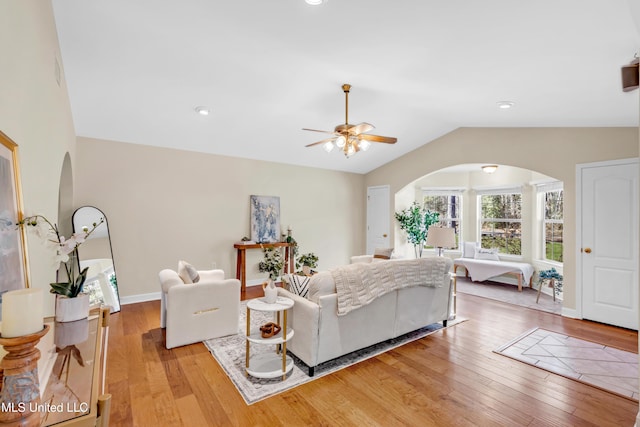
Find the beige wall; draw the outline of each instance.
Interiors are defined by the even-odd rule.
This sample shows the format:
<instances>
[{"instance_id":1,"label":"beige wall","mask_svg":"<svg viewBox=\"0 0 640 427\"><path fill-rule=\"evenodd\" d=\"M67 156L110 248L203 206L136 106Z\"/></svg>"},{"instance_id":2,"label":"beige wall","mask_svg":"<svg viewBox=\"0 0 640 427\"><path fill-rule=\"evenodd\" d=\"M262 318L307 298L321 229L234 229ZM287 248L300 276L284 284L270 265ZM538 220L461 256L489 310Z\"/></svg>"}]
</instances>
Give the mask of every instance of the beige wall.
<instances>
[{"instance_id":1,"label":"beige wall","mask_svg":"<svg viewBox=\"0 0 640 427\"><path fill-rule=\"evenodd\" d=\"M18 144L22 190L25 211L32 214L40 213L57 222L59 186L63 161L66 152L73 152L75 137L67 92L60 62L61 80L59 85L56 80L56 61L61 62L56 31L50 2L41 0L0 1L0 130ZM28 238L28 254L32 287L42 288L48 291L49 285L55 278L55 270L50 252L45 250L37 238ZM45 291L47 314L54 314L54 297Z\"/></svg>"},{"instance_id":2,"label":"beige wall","mask_svg":"<svg viewBox=\"0 0 640 427\"><path fill-rule=\"evenodd\" d=\"M367 174L365 178L365 186L390 185L392 195L403 190L408 184L425 175L443 168L459 164L470 163L503 164L531 170L563 181L565 198L564 307L570 310L576 308L575 294L576 242L575 220L576 214L576 164L638 157L638 128L460 128L417 149ZM397 226L391 238L394 242Z\"/></svg>"},{"instance_id":3,"label":"beige wall","mask_svg":"<svg viewBox=\"0 0 640 427\"><path fill-rule=\"evenodd\" d=\"M349 262L349 257L360 252L364 246L365 191L363 175L146 146L78 137L76 177L76 205L91 205L103 210L108 220L120 293L124 298L158 292L158 272L164 268L177 268L177 260L184 259L200 269L210 269L213 262L230 276L235 276L236 255L233 244L244 236L250 236L249 195L280 196L281 228L291 227L302 252L315 252L319 257L319 268L328 268ZM257 264L262 257L261 250L248 251L248 280L264 278L268 275L257 271Z\"/></svg>"}]
</instances>

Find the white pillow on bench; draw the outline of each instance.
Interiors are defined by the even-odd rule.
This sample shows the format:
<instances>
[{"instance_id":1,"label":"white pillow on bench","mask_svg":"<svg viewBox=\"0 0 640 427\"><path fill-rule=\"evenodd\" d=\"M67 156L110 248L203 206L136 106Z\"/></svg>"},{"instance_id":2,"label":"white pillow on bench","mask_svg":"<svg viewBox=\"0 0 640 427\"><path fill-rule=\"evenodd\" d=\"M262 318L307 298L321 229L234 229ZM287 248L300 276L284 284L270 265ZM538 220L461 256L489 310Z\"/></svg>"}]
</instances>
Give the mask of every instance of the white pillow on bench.
<instances>
[{"instance_id":1,"label":"white pillow on bench","mask_svg":"<svg viewBox=\"0 0 640 427\"><path fill-rule=\"evenodd\" d=\"M474 259L499 261L500 259L496 249L477 248L475 252L475 254Z\"/></svg>"},{"instance_id":2,"label":"white pillow on bench","mask_svg":"<svg viewBox=\"0 0 640 427\"><path fill-rule=\"evenodd\" d=\"M462 255L463 258L475 258L476 250L480 248L480 243L478 242L463 242L463 247L462 245L463 250Z\"/></svg>"}]
</instances>

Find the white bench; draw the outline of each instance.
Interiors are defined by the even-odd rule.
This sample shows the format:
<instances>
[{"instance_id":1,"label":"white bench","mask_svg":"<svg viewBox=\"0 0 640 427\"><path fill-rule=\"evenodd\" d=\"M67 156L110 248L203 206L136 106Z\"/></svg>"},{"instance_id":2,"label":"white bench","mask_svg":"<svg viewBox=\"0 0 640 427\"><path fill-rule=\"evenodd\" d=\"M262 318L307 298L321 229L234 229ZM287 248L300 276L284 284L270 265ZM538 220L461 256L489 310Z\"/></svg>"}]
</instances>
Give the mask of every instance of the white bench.
<instances>
[{"instance_id":1,"label":"white bench","mask_svg":"<svg viewBox=\"0 0 640 427\"><path fill-rule=\"evenodd\" d=\"M484 281L497 276L506 275L511 275L517 277L518 281L518 290L522 292L522 282L529 283L529 287L532 288L532 283L534 268L531 264L519 262L500 261L468 258L458 258L454 260L453 271L455 276L457 273L457 268L461 266L465 267L465 277L471 277L471 281Z\"/></svg>"}]
</instances>

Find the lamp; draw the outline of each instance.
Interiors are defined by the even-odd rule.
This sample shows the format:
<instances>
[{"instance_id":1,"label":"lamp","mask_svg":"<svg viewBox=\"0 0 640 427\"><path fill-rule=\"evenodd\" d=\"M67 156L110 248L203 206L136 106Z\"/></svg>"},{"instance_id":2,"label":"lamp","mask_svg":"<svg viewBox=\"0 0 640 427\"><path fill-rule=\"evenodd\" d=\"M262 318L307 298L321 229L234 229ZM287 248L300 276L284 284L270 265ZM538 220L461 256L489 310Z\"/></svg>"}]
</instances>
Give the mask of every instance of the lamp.
<instances>
[{"instance_id":1,"label":"lamp","mask_svg":"<svg viewBox=\"0 0 640 427\"><path fill-rule=\"evenodd\" d=\"M443 248L451 248L455 247L455 232L454 228L434 226L430 226L428 230L426 244L430 246L436 247L438 250L438 256L443 256L444 253Z\"/></svg>"},{"instance_id":2,"label":"lamp","mask_svg":"<svg viewBox=\"0 0 640 427\"><path fill-rule=\"evenodd\" d=\"M483 172L484 172L488 174L492 174L497 170L498 166L499 165L486 165L481 167Z\"/></svg>"}]
</instances>

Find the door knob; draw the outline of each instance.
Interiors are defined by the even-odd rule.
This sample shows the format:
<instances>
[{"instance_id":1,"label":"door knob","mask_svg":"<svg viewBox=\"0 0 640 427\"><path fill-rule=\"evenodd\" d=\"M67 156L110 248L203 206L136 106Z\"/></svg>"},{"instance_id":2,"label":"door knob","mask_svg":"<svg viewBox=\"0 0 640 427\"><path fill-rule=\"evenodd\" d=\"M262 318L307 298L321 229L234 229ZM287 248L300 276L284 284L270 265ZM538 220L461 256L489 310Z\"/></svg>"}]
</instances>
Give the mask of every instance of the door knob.
<instances>
[{"instance_id":1,"label":"door knob","mask_svg":"<svg viewBox=\"0 0 640 427\"><path fill-rule=\"evenodd\" d=\"M588 247L584 249L584 252L588 254L592 252L592 249Z\"/></svg>"},{"instance_id":2,"label":"door knob","mask_svg":"<svg viewBox=\"0 0 640 427\"><path fill-rule=\"evenodd\" d=\"M384 236L382 237L385 237L386 239L387 235L386 233L382 235Z\"/></svg>"}]
</instances>

